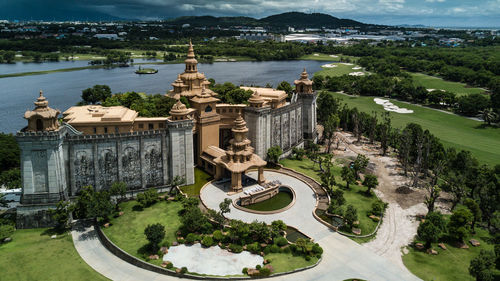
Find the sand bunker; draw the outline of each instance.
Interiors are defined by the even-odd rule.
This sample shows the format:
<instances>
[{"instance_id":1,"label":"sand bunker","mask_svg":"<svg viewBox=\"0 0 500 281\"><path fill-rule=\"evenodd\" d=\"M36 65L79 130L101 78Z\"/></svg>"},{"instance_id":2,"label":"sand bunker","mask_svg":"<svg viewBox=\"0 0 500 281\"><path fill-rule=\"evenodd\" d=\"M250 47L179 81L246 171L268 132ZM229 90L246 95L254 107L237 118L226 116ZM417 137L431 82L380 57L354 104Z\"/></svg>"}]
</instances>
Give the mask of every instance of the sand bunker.
<instances>
[{"instance_id":1,"label":"sand bunker","mask_svg":"<svg viewBox=\"0 0 500 281\"><path fill-rule=\"evenodd\" d=\"M338 56L336 55L328 55L333 58L338 58Z\"/></svg>"},{"instance_id":2,"label":"sand bunker","mask_svg":"<svg viewBox=\"0 0 500 281\"><path fill-rule=\"evenodd\" d=\"M340 63L342 64L351 66L355 64L349 63Z\"/></svg>"},{"instance_id":3,"label":"sand bunker","mask_svg":"<svg viewBox=\"0 0 500 281\"><path fill-rule=\"evenodd\" d=\"M241 274L243 267L254 267L258 264L263 264L263 257L251 253L246 251L236 254L222 249L218 246L214 246L209 248L203 248L199 243L191 246L182 245L170 247L168 253L162 257L164 261L171 261L175 267L179 268L185 266L189 272L193 272L201 274L216 275L222 276L229 275L236 275Z\"/></svg>"},{"instance_id":4,"label":"sand bunker","mask_svg":"<svg viewBox=\"0 0 500 281\"><path fill-rule=\"evenodd\" d=\"M354 76L362 76L366 74L363 72L352 72L350 73L349 74L349 75Z\"/></svg>"},{"instance_id":5,"label":"sand bunker","mask_svg":"<svg viewBox=\"0 0 500 281\"><path fill-rule=\"evenodd\" d=\"M411 110L404 108L400 108L388 100L378 98L374 98L374 101L375 103L383 106L384 110L392 112L400 113L405 114L413 113L413 110Z\"/></svg>"},{"instance_id":6,"label":"sand bunker","mask_svg":"<svg viewBox=\"0 0 500 281\"><path fill-rule=\"evenodd\" d=\"M318 56L320 55L316 53L314 54L312 55L314 56Z\"/></svg>"},{"instance_id":7,"label":"sand bunker","mask_svg":"<svg viewBox=\"0 0 500 281\"><path fill-rule=\"evenodd\" d=\"M425 89L429 92L431 92L435 90L436 89Z\"/></svg>"},{"instance_id":8,"label":"sand bunker","mask_svg":"<svg viewBox=\"0 0 500 281\"><path fill-rule=\"evenodd\" d=\"M334 68L338 66L335 64L326 64L321 66L324 68Z\"/></svg>"},{"instance_id":9,"label":"sand bunker","mask_svg":"<svg viewBox=\"0 0 500 281\"><path fill-rule=\"evenodd\" d=\"M363 68L361 67L357 66L352 68L354 70L359 70Z\"/></svg>"}]
</instances>

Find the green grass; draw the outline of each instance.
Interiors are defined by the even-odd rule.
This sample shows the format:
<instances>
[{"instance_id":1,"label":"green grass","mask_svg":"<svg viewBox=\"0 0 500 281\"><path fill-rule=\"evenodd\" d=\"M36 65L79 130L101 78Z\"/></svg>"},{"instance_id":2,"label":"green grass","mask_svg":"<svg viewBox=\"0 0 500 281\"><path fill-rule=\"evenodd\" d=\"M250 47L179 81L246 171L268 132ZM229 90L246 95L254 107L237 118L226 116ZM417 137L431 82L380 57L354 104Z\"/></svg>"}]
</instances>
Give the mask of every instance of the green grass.
<instances>
[{"instance_id":1,"label":"green grass","mask_svg":"<svg viewBox=\"0 0 500 281\"><path fill-rule=\"evenodd\" d=\"M436 89L448 91L457 94L457 96L469 94L479 93L483 93L486 91L481 88L474 88L470 87L463 83L447 81L437 77L431 76L421 73L410 73L416 85L422 86L428 89Z\"/></svg>"},{"instance_id":2,"label":"green grass","mask_svg":"<svg viewBox=\"0 0 500 281\"><path fill-rule=\"evenodd\" d=\"M378 200L378 199L375 195L369 196L366 193L366 188L358 185L351 185L349 190L343 189L346 202L345 206L351 204L358 210L358 218L360 223L359 227L362 231L361 235L369 234L375 230L377 223L372 220L367 216L371 209L372 204ZM318 166L308 159L299 160L289 159L284 159L279 162L284 166L293 169L310 177L320 182L320 171ZM340 174L341 166L334 166L334 172L338 186L345 187L345 181L341 180ZM358 242L365 242L370 239L360 239L356 238Z\"/></svg>"},{"instance_id":3,"label":"green grass","mask_svg":"<svg viewBox=\"0 0 500 281\"><path fill-rule=\"evenodd\" d=\"M332 54L337 56L339 57L331 57L330 54L316 53L315 54L318 54L318 56L315 56L314 54L310 54L302 56L297 59L302 60L307 60L326 61L339 61L341 57L345 59L347 58L351 61L349 62L355 62L360 58L356 57L339 54Z\"/></svg>"},{"instance_id":4,"label":"green grass","mask_svg":"<svg viewBox=\"0 0 500 281\"><path fill-rule=\"evenodd\" d=\"M273 273L277 273L290 271L296 269L305 267L310 266L314 264L318 261L318 257L311 257L310 261L306 261L303 256L294 256L290 254L282 253L271 253L264 256L264 259L271 259L270 265L275 269Z\"/></svg>"},{"instance_id":5,"label":"green grass","mask_svg":"<svg viewBox=\"0 0 500 281\"><path fill-rule=\"evenodd\" d=\"M143 253L148 252L144 250L148 242L144 234L144 230L149 224L160 223L165 227L166 234L162 243L167 241L170 242L176 241L176 232L181 225L180 218L178 213L182 208L181 202L171 202L161 201L147 208L141 210L137 207L137 200L120 203L120 207L125 214L111 220L111 226L107 228L102 228L107 237L120 248L132 255L144 260ZM155 260L150 262L159 265L163 261L159 260Z\"/></svg>"},{"instance_id":6,"label":"green grass","mask_svg":"<svg viewBox=\"0 0 500 281\"><path fill-rule=\"evenodd\" d=\"M500 163L500 128L484 127L483 122L478 121L428 108L391 100L394 104L415 111L411 114L401 114L392 112L390 113L392 120L393 127L402 128L411 122L419 124L440 139L446 147L454 147L458 150L469 150L477 159L483 163L491 165L495 165ZM379 115L385 111L382 106L375 104L372 97L354 97L336 93L332 93L337 97L351 107L356 107L360 110L371 114L375 110Z\"/></svg>"},{"instance_id":7,"label":"green grass","mask_svg":"<svg viewBox=\"0 0 500 281\"><path fill-rule=\"evenodd\" d=\"M45 229L24 229L15 231L12 237L12 241L8 243L0 244L0 279L5 281L10 280L49 280L53 281L58 280L109 280L104 277L95 271L83 261L74 247L71 235L68 233L58 234L54 240L49 237L53 234Z\"/></svg>"},{"instance_id":8,"label":"green grass","mask_svg":"<svg viewBox=\"0 0 500 281\"><path fill-rule=\"evenodd\" d=\"M322 67L322 70L316 72L314 75L320 75L325 77L328 76L332 77L337 76L347 75L352 72L361 72L368 73L362 69L354 70L353 68L358 66L356 65L346 65L342 63L334 63L332 64L337 65L337 67L331 68Z\"/></svg>"},{"instance_id":9,"label":"green grass","mask_svg":"<svg viewBox=\"0 0 500 281\"><path fill-rule=\"evenodd\" d=\"M200 168L196 168L194 169L195 177L195 183L191 185L183 186L182 185L181 190L189 196L191 197L200 195L200 191L203 186L211 180L212 180L212 176L207 173L201 169Z\"/></svg>"},{"instance_id":10,"label":"green grass","mask_svg":"<svg viewBox=\"0 0 500 281\"><path fill-rule=\"evenodd\" d=\"M493 250L494 245L486 243L491 237L486 230L476 228L477 234L471 237L477 240L482 244L478 247L474 247L467 243L471 247L468 249L460 249L446 243L447 250L443 250L437 246L437 242L432 244L432 248L438 251L439 255L430 255L422 251L411 248L408 254L403 256L403 261L406 267L413 273L424 280L444 281L447 280L468 280L472 281L474 278L470 276L468 270L471 260L477 256L482 249L489 250ZM500 273L497 269L497 278L500 277Z\"/></svg>"},{"instance_id":11,"label":"green grass","mask_svg":"<svg viewBox=\"0 0 500 281\"><path fill-rule=\"evenodd\" d=\"M61 72L67 72L83 70L88 69L96 69L105 67L103 66L85 66L83 67L66 68L60 69L50 70L44 71L24 72L18 73L4 74L0 75L0 78L18 77L22 76L39 75L54 73Z\"/></svg>"},{"instance_id":12,"label":"green grass","mask_svg":"<svg viewBox=\"0 0 500 281\"><path fill-rule=\"evenodd\" d=\"M287 192L279 192L279 193L271 198L254 204L243 206L245 208L258 211L269 211L278 210L283 208L287 206L291 203L293 199L293 195L291 193Z\"/></svg>"}]
</instances>

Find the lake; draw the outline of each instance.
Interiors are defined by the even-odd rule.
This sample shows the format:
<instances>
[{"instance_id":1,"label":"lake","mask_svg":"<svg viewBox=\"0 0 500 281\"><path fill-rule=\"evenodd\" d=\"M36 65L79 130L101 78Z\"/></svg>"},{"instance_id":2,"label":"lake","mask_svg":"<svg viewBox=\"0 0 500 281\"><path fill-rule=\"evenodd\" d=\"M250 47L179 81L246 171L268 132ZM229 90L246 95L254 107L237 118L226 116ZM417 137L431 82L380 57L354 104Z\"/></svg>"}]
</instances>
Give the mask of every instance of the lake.
<instances>
[{"instance_id":1,"label":"lake","mask_svg":"<svg viewBox=\"0 0 500 281\"><path fill-rule=\"evenodd\" d=\"M158 74L148 75L138 75L134 73L138 66L108 69L91 69L69 72L64 72L27 76L4 78L0 78L0 128L0 132L14 133L26 126L27 122L23 117L25 111L33 109L35 100L38 96L39 91L42 90L49 101L49 106L65 111L79 101L82 90L97 84L109 85L113 93L130 91L143 92L151 94L159 93L163 94L172 88L171 83L176 79L178 74L184 71L184 64L161 64L150 66L159 70ZM319 70L325 62L302 60L292 61L238 62L218 62L210 64L199 64L198 69L205 74L207 78L213 78L218 83L231 82L237 85L248 85L265 86L268 82L275 87L282 81L287 81L291 83L300 76L302 69L306 68L310 75ZM0 73L4 73L9 66L15 67L21 71L5 72L10 73L41 70L49 68L53 69L75 67L82 62L65 62L35 64L40 68L33 68L32 64L0 65ZM70 63L78 63L73 66Z\"/></svg>"}]
</instances>

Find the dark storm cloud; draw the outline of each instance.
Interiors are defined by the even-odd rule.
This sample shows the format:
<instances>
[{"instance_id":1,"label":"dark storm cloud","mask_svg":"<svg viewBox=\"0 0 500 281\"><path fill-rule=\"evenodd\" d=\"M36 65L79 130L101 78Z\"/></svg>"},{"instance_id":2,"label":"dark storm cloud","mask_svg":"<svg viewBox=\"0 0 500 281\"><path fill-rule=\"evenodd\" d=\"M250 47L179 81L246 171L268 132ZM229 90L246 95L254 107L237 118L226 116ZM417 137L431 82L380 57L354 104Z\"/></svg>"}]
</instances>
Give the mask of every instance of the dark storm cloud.
<instances>
[{"instance_id":1,"label":"dark storm cloud","mask_svg":"<svg viewBox=\"0 0 500 281\"><path fill-rule=\"evenodd\" d=\"M127 19L161 19L189 15L240 16L250 16L258 18L287 11L320 12L331 14L335 16L385 24L418 23L438 25L458 25L462 23L472 24L478 26L500 26L500 0L303 0L299 1L281 0L175 0L0 0L0 17L19 18L48 19L61 16L81 18L110 16Z\"/></svg>"}]
</instances>

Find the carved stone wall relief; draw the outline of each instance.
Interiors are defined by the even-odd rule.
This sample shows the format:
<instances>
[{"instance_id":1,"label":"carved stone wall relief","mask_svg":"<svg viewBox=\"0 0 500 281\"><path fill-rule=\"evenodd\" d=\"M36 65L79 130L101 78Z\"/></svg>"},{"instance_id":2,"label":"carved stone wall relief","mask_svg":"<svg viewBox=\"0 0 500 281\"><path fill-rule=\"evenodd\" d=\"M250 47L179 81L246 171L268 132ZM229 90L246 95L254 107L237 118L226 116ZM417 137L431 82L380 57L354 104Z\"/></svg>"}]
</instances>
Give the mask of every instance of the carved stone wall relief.
<instances>
[{"instance_id":1,"label":"carved stone wall relief","mask_svg":"<svg viewBox=\"0 0 500 281\"><path fill-rule=\"evenodd\" d=\"M75 195L83 186L94 185L94 166L92 154L85 151L76 151L74 159L74 168L73 175L75 179Z\"/></svg>"}]
</instances>

